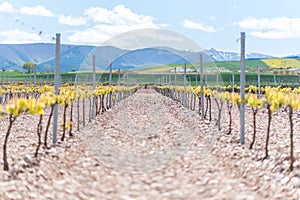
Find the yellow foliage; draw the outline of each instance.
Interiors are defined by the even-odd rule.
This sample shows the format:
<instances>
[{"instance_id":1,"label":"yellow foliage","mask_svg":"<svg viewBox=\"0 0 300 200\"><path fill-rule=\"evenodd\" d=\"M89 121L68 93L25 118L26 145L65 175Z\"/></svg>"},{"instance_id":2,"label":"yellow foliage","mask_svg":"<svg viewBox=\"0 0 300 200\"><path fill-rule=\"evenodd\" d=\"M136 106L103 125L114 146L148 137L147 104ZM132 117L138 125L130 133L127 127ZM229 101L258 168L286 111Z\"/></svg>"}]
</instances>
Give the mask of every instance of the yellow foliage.
<instances>
[{"instance_id":1,"label":"yellow foliage","mask_svg":"<svg viewBox=\"0 0 300 200\"><path fill-rule=\"evenodd\" d=\"M300 68L300 61L296 60L298 59L286 58L274 58L270 59L262 59L261 61L265 63L267 65L273 68L289 68L287 67L294 68Z\"/></svg>"},{"instance_id":2,"label":"yellow foliage","mask_svg":"<svg viewBox=\"0 0 300 200\"><path fill-rule=\"evenodd\" d=\"M258 98L256 94L251 93L247 93L249 94L246 94L245 98L248 105L252 107L261 108L264 104L266 101L266 99L264 98Z\"/></svg>"}]
</instances>

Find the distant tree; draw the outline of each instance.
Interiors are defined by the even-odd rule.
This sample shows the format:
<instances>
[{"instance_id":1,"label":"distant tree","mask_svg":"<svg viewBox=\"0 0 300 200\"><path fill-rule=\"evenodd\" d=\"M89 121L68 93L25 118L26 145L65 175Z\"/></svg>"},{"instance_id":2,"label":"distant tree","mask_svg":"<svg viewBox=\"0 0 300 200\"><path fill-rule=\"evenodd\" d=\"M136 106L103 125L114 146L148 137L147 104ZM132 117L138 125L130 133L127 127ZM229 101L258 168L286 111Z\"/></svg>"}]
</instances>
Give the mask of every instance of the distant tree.
<instances>
[{"instance_id":1,"label":"distant tree","mask_svg":"<svg viewBox=\"0 0 300 200\"><path fill-rule=\"evenodd\" d=\"M36 64L32 62L26 62L23 64L23 68L27 70L27 73L31 73L33 69Z\"/></svg>"}]
</instances>

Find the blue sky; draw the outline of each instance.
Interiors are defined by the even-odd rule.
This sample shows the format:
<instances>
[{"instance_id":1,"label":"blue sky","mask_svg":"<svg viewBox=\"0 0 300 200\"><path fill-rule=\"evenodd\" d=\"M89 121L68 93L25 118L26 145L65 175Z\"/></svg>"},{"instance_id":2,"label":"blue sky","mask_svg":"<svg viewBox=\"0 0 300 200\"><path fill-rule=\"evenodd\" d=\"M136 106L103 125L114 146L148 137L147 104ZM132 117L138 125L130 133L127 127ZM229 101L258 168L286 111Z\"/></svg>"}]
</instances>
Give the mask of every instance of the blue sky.
<instances>
[{"instance_id":1,"label":"blue sky","mask_svg":"<svg viewBox=\"0 0 300 200\"><path fill-rule=\"evenodd\" d=\"M137 29L157 27L172 30L189 37L196 42L203 48L215 48L221 50L239 52L240 45L237 39L242 31L246 32L246 51L270 54L276 56L284 56L296 54L300 54L300 0L254 0L250 1L242 0L130 0L65 0L61 1L53 0L29 0L23 1L15 0L0 1L0 43L31 43L44 42L51 43L56 32L62 34L62 43L71 44L83 44L98 45L110 38L124 32Z\"/></svg>"}]
</instances>

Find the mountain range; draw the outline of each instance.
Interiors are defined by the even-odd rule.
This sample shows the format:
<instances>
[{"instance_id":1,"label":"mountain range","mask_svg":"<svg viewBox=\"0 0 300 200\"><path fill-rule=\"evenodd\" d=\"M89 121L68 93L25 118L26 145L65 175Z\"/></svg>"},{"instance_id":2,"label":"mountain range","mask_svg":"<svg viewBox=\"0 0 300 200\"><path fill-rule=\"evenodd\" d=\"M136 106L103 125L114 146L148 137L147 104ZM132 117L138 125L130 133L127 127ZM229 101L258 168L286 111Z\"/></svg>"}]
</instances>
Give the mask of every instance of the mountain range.
<instances>
[{"instance_id":1,"label":"mountain range","mask_svg":"<svg viewBox=\"0 0 300 200\"><path fill-rule=\"evenodd\" d=\"M105 69L112 63L114 69L133 69L141 66L174 64L190 62L191 63L195 63L199 62L199 52L178 50L165 47L160 47L140 49L130 51L109 46L98 46L100 47L85 45L74 45L62 44L60 47L60 66L62 72L91 69L92 61L92 55L96 55L96 65L98 68ZM37 71L42 72L49 71L53 71L55 64L55 44L41 43L37 43L35 44L0 44L0 68L8 70L16 70L25 71L22 67L25 62L33 62L37 64ZM227 61L236 61L240 59L239 53L222 51L212 48L203 50L204 56L204 62ZM246 59L256 59L271 58L274 56L257 53L250 53L246 55ZM292 57L299 56L299 54Z\"/></svg>"}]
</instances>

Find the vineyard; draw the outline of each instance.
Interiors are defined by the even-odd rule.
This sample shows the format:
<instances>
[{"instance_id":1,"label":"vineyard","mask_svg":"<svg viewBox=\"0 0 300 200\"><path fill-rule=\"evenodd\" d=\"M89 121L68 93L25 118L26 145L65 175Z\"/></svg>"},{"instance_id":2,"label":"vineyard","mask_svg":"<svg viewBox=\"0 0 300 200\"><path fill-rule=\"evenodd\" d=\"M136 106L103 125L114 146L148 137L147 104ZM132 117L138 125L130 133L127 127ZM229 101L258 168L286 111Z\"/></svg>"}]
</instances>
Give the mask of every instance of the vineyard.
<instances>
[{"instance_id":1,"label":"vineyard","mask_svg":"<svg viewBox=\"0 0 300 200\"><path fill-rule=\"evenodd\" d=\"M59 88L58 94L55 90L55 84L40 84L5 83L0 90L0 120L2 136L2 181L5 187L0 192L4 199L37 199L44 198L55 199L70 198L74 199L101 198L105 199L118 198L125 195L124 199L140 197L151 198L162 195L167 199L188 198L236 197L241 199L254 198L271 198L275 197L293 199L298 197L300 160L298 155L300 151L299 145L300 139L296 133L300 131L300 122L298 118L300 107L300 88L286 85L257 87L249 84L245 89L245 99L241 97L241 87L237 85L222 86L222 76L212 73L201 84L196 74L196 85L191 84L191 78L185 74L153 75L151 80L157 84L137 84L145 80L145 74L137 74L123 75L122 82L119 74L117 81L108 73L109 82L95 82L85 74L79 74L76 78L77 82L64 82ZM240 114L241 104L246 106L245 144L241 144L241 118ZM130 191L124 195L123 190ZM137 174L144 174L140 178ZM55 190L62 192L51 192Z\"/></svg>"},{"instance_id":2,"label":"vineyard","mask_svg":"<svg viewBox=\"0 0 300 200\"><path fill-rule=\"evenodd\" d=\"M279 113L284 113L287 115L282 118L289 119L284 123L289 124L288 132L284 133L290 140L289 145L289 149L290 155L288 156L290 160L289 170L292 171L294 167L295 156L294 155L294 115L300 108L299 88L290 89L290 88L269 87L261 88L262 96L258 95L258 88L255 86L250 86L245 90L249 92L246 95L245 101L242 100L240 94L233 91L239 91L240 88L236 85L234 89L230 87L220 87L210 88L208 87L201 91L200 86L196 87L189 87L186 89L187 95L187 99L184 99L184 87L171 87L159 86L155 89L160 93L170 98L183 104L186 100L186 107L194 111L196 110L199 114L201 113L200 109L201 105L200 92L204 94L206 105L204 117L210 121L212 121L212 103L215 103L215 112L216 125L219 131L222 131L221 124L221 120L222 116L229 119L228 126L223 128L227 131L222 130L228 135L232 134L232 117L233 108L235 107L239 109L240 104L246 104L249 110L251 110L252 116L252 122L249 121L253 130L249 149L253 149L254 148L257 132L257 128L256 126L258 120L261 124L263 120L267 121L264 156L258 159L266 160L269 156L269 144L271 128L272 116ZM263 119L257 119L257 112L266 110L267 115L263 117Z\"/></svg>"},{"instance_id":3,"label":"vineyard","mask_svg":"<svg viewBox=\"0 0 300 200\"><path fill-rule=\"evenodd\" d=\"M75 129L79 132L81 124L83 127L97 115L109 109L117 102L127 97L136 91L136 87L99 86L94 91L87 87L77 87L65 86L60 88L60 95L54 95L54 88L49 86L45 86L37 88L13 86L0 90L0 99L2 103L0 110L2 118L1 122L7 125L7 130L5 130L5 138L3 146L3 169L7 171L9 167L7 155L7 145L14 122L22 115L37 115L39 119L36 125L37 143L34 157L38 157L40 147L48 148L48 135L55 104L59 104L60 107L63 113L61 117L61 124L62 133L60 138L61 142L65 140L66 134L71 137L73 135L72 131ZM46 123L45 131L43 129L43 119ZM74 120L73 116L75 112L77 117ZM47 110L47 118L45 119L45 113Z\"/></svg>"},{"instance_id":4,"label":"vineyard","mask_svg":"<svg viewBox=\"0 0 300 200\"><path fill-rule=\"evenodd\" d=\"M59 70L59 59L60 35L57 33L55 67L54 74L41 74L38 82L35 68L33 81L30 73L10 79L4 79L4 70L2 70L2 83L0 91L0 131L2 135L0 142L2 149L0 179L0 199L187 199L300 199L300 138L297 134L300 130L300 101L299 74L265 74L266 80L261 79L259 66L269 70L260 60L258 64L251 61L252 70L246 74L243 51L241 51L240 73L233 70L239 66L233 66L231 72L220 73L220 68L211 62L206 62L203 66L203 56L200 52L200 69L188 63L157 66L143 64L137 71L113 71L113 63L106 63L110 72L96 71L96 48L87 58L82 72L65 73L63 77ZM171 70L166 73L159 71L160 67ZM241 36L241 44L244 44L244 32ZM123 56L136 52L127 51ZM131 66L132 58L127 61ZM157 52L162 53L160 48Z\"/></svg>"},{"instance_id":5,"label":"vineyard","mask_svg":"<svg viewBox=\"0 0 300 200\"><path fill-rule=\"evenodd\" d=\"M76 174L84 180L79 174L83 167L94 173L102 174L103 181L99 187L109 187L107 178L117 173L111 180L117 182L118 176L122 176L121 182L134 177L139 183L137 187L146 187L147 183L139 182L154 178L174 176L169 170L179 170L176 177L190 182L189 177L205 176L210 177L205 181L198 179L189 189L177 182L171 183L160 180L165 184L170 184L170 192L166 192L164 186L160 184L143 190L150 192L144 197L151 198L157 196L156 192L160 190L168 198L188 197L195 198L200 196L208 198L216 195L226 197L233 195L244 198L250 195L257 198L280 197L296 198L299 181L299 137L296 133L300 130L300 123L297 117L300 107L300 88L263 87L247 86L245 101L240 98L240 86L205 86L202 91L200 86L165 86L161 85L151 86L107 86L99 85L94 89L89 85L73 85L63 84L58 95L54 95L54 87L48 85L33 87L9 85L0 90L1 131L3 136L2 142L3 148L2 159L4 184L11 183L8 188L17 187L13 191L11 197L5 188L0 191L6 199L25 198L39 198L46 190L42 188L37 189L36 183L48 185L48 192L57 188L54 183L55 179L49 172L56 174L55 176L67 178L70 185L64 185L61 193L49 193L47 198L78 198L99 197L110 199L112 195L103 190L101 194L84 192L90 190L85 187L92 187L94 192L100 189L87 183L83 184L86 189L82 190L69 181L82 182L76 178ZM246 105L246 145L239 145L239 107L242 103ZM58 105L58 144L52 144L53 116L55 103ZM42 175L45 180L38 179L30 188L24 189L31 174ZM137 152L156 152L156 156L145 157L143 161L136 158ZM133 174L125 174L121 171L132 171L132 167L137 171L149 171L142 178ZM225 173L236 173L236 177L223 174L223 180L219 180L217 173L222 173L210 165L218 166ZM128 199L140 194L141 189L129 187ZM110 169L105 172L96 172L103 163ZM121 149L127 149L127 154L117 153L113 150L116 146ZM172 154L158 153L162 146L173 153ZM241 180L238 175L250 182L245 186L239 185ZM220 188L220 184L227 184L233 177L234 181L226 188ZM115 190L117 198L124 187L117 184L119 188ZM197 162L206 162L208 166L199 169ZM202 188L209 185L204 191L194 188L199 183ZM98 179L96 174L85 174L89 178ZM189 168L184 167L186 162L190 164L191 172L185 171ZM256 188L258 183L263 184L265 188ZM170 155L176 162L170 165ZM239 188L240 194L236 193L234 187ZM220 181L215 186L212 181ZM184 130L184 139L180 133ZM126 121L126 117L134 121ZM131 132L123 133L124 129ZM156 171L161 167L167 167L163 169ZM274 186L273 180L278 181ZM111 144L107 144L108 137ZM83 162L80 166L76 162Z\"/></svg>"}]
</instances>

